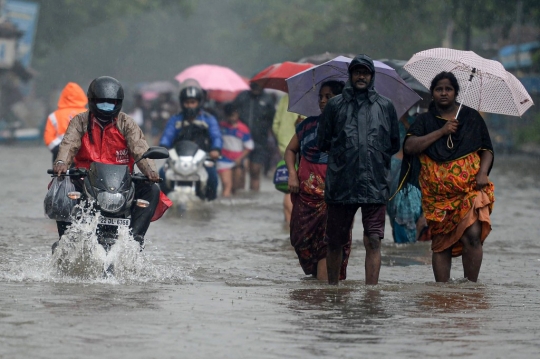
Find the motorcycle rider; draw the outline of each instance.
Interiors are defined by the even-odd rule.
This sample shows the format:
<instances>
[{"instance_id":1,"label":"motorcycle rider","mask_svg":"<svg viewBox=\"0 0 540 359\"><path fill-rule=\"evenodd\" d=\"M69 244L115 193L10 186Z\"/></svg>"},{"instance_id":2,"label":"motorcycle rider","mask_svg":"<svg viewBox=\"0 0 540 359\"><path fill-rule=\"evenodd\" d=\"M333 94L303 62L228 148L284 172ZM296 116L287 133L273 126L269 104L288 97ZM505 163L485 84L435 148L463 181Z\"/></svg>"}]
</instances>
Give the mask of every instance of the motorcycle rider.
<instances>
[{"instance_id":1,"label":"motorcycle rider","mask_svg":"<svg viewBox=\"0 0 540 359\"><path fill-rule=\"evenodd\" d=\"M181 112L171 117L168 121L159 143L160 145L169 149L173 147L176 142L182 140L188 140L196 143L200 149L208 153L209 157L214 160L219 159L223 142L219 125L215 117L202 109L204 94L202 89L197 86L191 85L183 88L179 94L179 100L181 108ZM197 193L198 196L209 201L214 200L217 196L218 176L215 166L205 166L208 176L208 180L206 188L206 193ZM167 193L173 189L166 187L165 180L161 185L163 191ZM160 170L161 177L165 178L165 170L163 166Z\"/></svg>"},{"instance_id":2,"label":"motorcycle rider","mask_svg":"<svg viewBox=\"0 0 540 359\"><path fill-rule=\"evenodd\" d=\"M140 159L143 154L149 147L141 130L131 117L120 111L124 97L124 92L120 82L111 77L103 76L93 80L89 86L87 93L89 110L74 117L68 127L59 148L58 155L54 163L53 172L59 175L66 172L74 161L75 167L88 169L92 162L128 165L133 172L134 162ZM144 159L136 164L143 174L147 176L150 182L135 182L135 198L145 200L151 203L145 209L134 205L131 211L131 230L134 238L141 246L141 250L144 246L144 236L158 206L161 212L158 217L169 207L161 205L169 199L161 195L159 186L153 182L159 182L157 169L153 160L149 159ZM70 224L69 222L56 221L60 238ZM80 185L77 180L73 182L76 186ZM53 251L58 243L53 244Z\"/></svg>"}]
</instances>

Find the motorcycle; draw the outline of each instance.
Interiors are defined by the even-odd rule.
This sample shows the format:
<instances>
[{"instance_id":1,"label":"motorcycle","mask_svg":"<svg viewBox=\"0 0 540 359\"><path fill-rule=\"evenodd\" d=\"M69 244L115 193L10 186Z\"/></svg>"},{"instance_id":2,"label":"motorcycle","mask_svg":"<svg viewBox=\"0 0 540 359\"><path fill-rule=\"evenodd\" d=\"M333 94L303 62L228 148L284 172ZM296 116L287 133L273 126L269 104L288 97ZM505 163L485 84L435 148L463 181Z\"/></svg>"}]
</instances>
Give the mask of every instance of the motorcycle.
<instances>
[{"instance_id":1,"label":"motorcycle","mask_svg":"<svg viewBox=\"0 0 540 359\"><path fill-rule=\"evenodd\" d=\"M131 173L127 165L116 165L93 162L88 170L84 168L73 168L67 171L65 175L78 182L78 188L82 188L82 192L74 191L68 193L68 197L78 202L73 209L70 216L74 219L79 219L86 213L93 215L99 214L96 230L97 242L108 252L115 243L118 237L118 231L120 227L129 227L131 222L130 218L132 206L149 207L149 201L135 198L135 181L148 181L147 177L140 173ZM164 159L169 157L168 151L162 147L150 147L136 163L143 159ZM46 172L55 175L51 169Z\"/></svg>"},{"instance_id":2,"label":"motorcycle","mask_svg":"<svg viewBox=\"0 0 540 359\"><path fill-rule=\"evenodd\" d=\"M176 141L173 147L169 151L169 157L164 166L165 173L164 180L165 186L168 191L167 195L177 206L184 210L188 202L192 201L197 198L204 200L207 186L208 176L205 166L210 167L215 165L215 162L209 158L206 152L204 151L194 142L186 140Z\"/></svg>"}]
</instances>

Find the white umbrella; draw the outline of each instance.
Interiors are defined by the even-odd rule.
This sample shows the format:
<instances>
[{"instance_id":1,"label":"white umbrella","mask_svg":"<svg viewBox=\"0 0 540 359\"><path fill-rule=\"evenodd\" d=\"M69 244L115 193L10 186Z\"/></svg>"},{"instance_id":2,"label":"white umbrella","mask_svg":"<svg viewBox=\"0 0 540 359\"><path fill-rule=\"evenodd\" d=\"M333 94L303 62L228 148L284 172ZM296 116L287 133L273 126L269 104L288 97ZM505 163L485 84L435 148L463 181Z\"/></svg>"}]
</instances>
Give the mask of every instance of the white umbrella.
<instances>
[{"instance_id":1,"label":"white umbrella","mask_svg":"<svg viewBox=\"0 0 540 359\"><path fill-rule=\"evenodd\" d=\"M515 116L521 116L527 109L533 105L533 101L519 80L513 75L505 70L501 63L483 58L472 51L463 51L445 48L435 48L416 53L403 67L421 83L429 89L434 77L442 71L451 72L455 75L460 85L461 90L456 100L461 104L457 114L463 104L482 112L494 113Z\"/></svg>"}]
</instances>

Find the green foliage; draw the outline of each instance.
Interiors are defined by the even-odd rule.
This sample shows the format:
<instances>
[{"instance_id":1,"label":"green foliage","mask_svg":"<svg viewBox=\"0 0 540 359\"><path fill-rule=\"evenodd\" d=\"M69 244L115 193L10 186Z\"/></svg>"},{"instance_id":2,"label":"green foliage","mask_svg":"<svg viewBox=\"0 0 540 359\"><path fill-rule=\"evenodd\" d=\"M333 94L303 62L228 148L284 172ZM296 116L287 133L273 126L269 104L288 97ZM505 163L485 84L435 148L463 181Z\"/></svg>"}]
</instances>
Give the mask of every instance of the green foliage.
<instances>
[{"instance_id":1,"label":"green foliage","mask_svg":"<svg viewBox=\"0 0 540 359\"><path fill-rule=\"evenodd\" d=\"M191 0L53 0L32 0L40 4L40 10L38 22L38 30L36 34L36 43L35 54L38 58L46 55L48 52L61 49L66 42L91 27L98 26L108 21L114 21L127 16L168 7L186 14L190 13L194 5ZM117 36L123 32L119 27L111 36Z\"/></svg>"},{"instance_id":2,"label":"green foliage","mask_svg":"<svg viewBox=\"0 0 540 359\"><path fill-rule=\"evenodd\" d=\"M533 143L540 144L540 113L536 113L532 120L524 126L516 130L515 136L516 140L516 143L521 144Z\"/></svg>"},{"instance_id":3,"label":"green foliage","mask_svg":"<svg viewBox=\"0 0 540 359\"><path fill-rule=\"evenodd\" d=\"M249 18L249 26L254 27L275 41L289 48L296 58L323 51L342 52L362 52L370 54L377 53L376 57L398 57L420 48L426 44L435 44L434 39L439 38L442 33L438 30L434 32L419 25L420 18L428 14L424 2L417 0L389 0L377 2L362 0L342 0L338 1L304 0L292 1L282 0L275 0L259 4L260 10L258 16Z\"/></svg>"},{"instance_id":4,"label":"green foliage","mask_svg":"<svg viewBox=\"0 0 540 359\"><path fill-rule=\"evenodd\" d=\"M528 117L528 121L526 121L516 128L514 130L514 136L516 144L521 145L529 143L535 143L540 144L540 113L536 112L535 114L530 114Z\"/></svg>"},{"instance_id":5,"label":"green foliage","mask_svg":"<svg viewBox=\"0 0 540 359\"><path fill-rule=\"evenodd\" d=\"M451 33L455 39L452 48L471 48L472 31L495 27L507 33L516 20L516 1L498 0L449 0L445 1L425 0L390 0L380 1L358 0L337 0L331 1L309 0L274 0L257 3L260 8L260 16L250 18L250 24L258 27L265 35L286 46L299 58L309 53L326 51L339 52L363 52L379 57L408 58L412 53L431 47L441 46L442 39L447 35L447 27L453 29ZM540 2L536 0L523 0L523 22L538 22L540 18Z\"/></svg>"}]
</instances>

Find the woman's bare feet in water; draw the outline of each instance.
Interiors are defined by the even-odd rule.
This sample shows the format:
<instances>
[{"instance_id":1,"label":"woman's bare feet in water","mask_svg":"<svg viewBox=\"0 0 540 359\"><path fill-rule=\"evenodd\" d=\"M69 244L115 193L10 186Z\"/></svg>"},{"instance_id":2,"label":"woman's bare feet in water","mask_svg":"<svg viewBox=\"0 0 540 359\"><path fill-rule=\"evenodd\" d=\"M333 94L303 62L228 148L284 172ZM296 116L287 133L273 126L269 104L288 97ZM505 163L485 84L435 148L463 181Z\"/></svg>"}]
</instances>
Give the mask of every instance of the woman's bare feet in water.
<instances>
[{"instance_id":1,"label":"woman's bare feet in water","mask_svg":"<svg viewBox=\"0 0 540 359\"><path fill-rule=\"evenodd\" d=\"M328 276L326 262L326 258L324 258L319 261L317 265L317 279L321 281L328 281Z\"/></svg>"}]
</instances>

